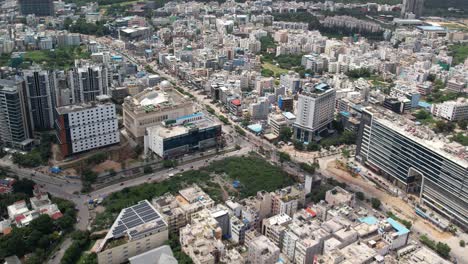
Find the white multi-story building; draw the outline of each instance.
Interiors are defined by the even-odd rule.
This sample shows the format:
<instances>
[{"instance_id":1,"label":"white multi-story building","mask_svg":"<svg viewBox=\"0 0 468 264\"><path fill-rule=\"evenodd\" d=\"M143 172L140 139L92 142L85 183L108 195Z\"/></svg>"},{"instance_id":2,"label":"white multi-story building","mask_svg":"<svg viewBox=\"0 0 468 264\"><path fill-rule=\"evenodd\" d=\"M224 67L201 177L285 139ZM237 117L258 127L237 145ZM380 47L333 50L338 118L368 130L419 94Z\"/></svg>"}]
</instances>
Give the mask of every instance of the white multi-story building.
<instances>
[{"instance_id":1,"label":"white multi-story building","mask_svg":"<svg viewBox=\"0 0 468 264\"><path fill-rule=\"evenodd\" d=\"M288 216L289 215L282 213L284 214L279 214L263 220L262 227L262 234L266 236L268 238L276 245L280 248L282 247L283 236L288 224L292 222L292 218Z\"/></svg>"},{"instance_id":2,"label":"white multi-story building","mask_svg":"<svg viewBox=\"0 0 468 264\"><path fill-rule=\"evenodd\" d=\"M311 89L300 94L298 99L296 121L293 126L294 128L294 138L301 141L306 142L312 141L315 135L324 129L333 121L334 115L336 90L332 89L326 84L322 83L316 85Z\"/></svg>"},{"instance_id":3,"label":"white multi-story building","mask_svg":"<svg viewBox=\"0 0 468 264\"><path fill-rule=\"evenodd\" d=\"M159 86L160 90L149 88L134 96L125 98L123 105L123 122L126 130L131 137L142 141L148 127L152 127L168 119L175 119L192 114L194 108L193 103L176 90L170 88L171 84L164 80Z\"/></svg>"},{"instance_id":4,"label":"white multi-story building","mask_svg":"<svg viewBox=\"0 0 468 264\"><path fill-rule=\"evenodd\" d=\"M432 105L431 109L431 113L435 116L440 117L446 119L450 121L455 121L468 119L468 101L465 99L461 99L457 101L455 101L445 102L440 104L436 104Z\"/></svg>"},{"instance_id":5,"label":"white multi-story building","mask_svg":"<svg viewBox=\"0 0 468 264\"><path fill-rule=\"evenodd\" d=\"M248 248L249 248L248 255L248 259L251 264L272 264L277 263L280 253L280 249L271 241L265 236L261 235L256 237L249 243Z\"/></svg>"},{"instance_id":6,"label":"white multi-story building","mask_svg":"<svg viewBox=\"0 0 468 264\"><path fill-rule=\"evenodd\" d=\"M105 238L97 242L96 250L98 257L98 263L103 264L117 264L127 262L132 257L160 246L168 239L168 225L159 213L146 199L136 204L121 211Z\"/></svg>"},{"instance_id":7,"label":"white multi-story building","mask_svg":"<svg viewBox=\"0 0 468 264\"><path fill-rule=\"evenodd\" d=\"M102 66L94 65L88 65L82 67L76 68L70 71L68 75L68 80L70 87L72 91L72 97L73 103L85 103L95 101L98 96L108 94L108 77L107 68Z\"/></svg>"},{"instance_id":8,"label":"white multi-story building","mask_svg":"<svg viewBox=\"0 0 468 264\"><path fill-rule=\"evenodd\" d=\"M65 156L89 150L119 143L120 141L115 105L111 103L103 103L99 104L87 104L63 106L56 109L57 113L56 125L57 135L62 153Z\"/></svg>"}]
</instances>

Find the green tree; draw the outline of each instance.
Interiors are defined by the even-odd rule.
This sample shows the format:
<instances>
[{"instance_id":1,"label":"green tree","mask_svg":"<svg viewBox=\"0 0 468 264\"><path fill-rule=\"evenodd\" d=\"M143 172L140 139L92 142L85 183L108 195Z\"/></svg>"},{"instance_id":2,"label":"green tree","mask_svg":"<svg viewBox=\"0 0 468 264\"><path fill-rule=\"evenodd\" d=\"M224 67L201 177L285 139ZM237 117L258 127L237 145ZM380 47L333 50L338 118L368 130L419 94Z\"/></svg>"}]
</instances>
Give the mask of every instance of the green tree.
<instances>
[{"instance_id":1,"label":"green tree","mask_svg":"<svg viewBox=\"0 0 468 264\"><path fill-rule=\"evenodd\" d=\"M459 243L460 247L465 247L465 241L464 240L460 240Z\"/></svg>"},{"instance_id":2,"label":"green tree","mask_svg":"<svg viewBox=\"0 0 468 264\"><path fill-rule=\"evenodd\" d=\"M29 195L30 196L34 195L33 194L33 189L36 184L35 182L29 179L19 179L13 183L13 192L16 193L24 193Z\"/></svg>"},{"instance_id":3,"label":"green tree","mask_svg":"<svg viewBox=\"0 0 468 264\"><path fill-rule=\"evenodd\" d=\"M320 151L321 147L320 145L314 142L309 142L307 146L307 150L310 151Z\"/></svg>"},{"instance_id":4,"label":"green tree","mask_svg":"<svg viewBox=\"0 0 468 264\"><path fill-rule=\"evenodd\" d=\"M69 231L73 229L73 226L75 222L75 219L68 215L65 215L55 221L60 228L61 229L65 231Z\"/></svg>"},{"instance_id":5,"label":"green tree","mask_svg":"<svg viewBox=\"0 0 468 264\"><path fill-rule=\"evenodd\" d=\"M164 160L163 163L163 167L165 168L169 168L176 167L178 164L177 160Z\"/></svg>"},{"instance_id":6,"label":"green tree","mask_svg":"<svg viewBox=\"0 0 468 264\"><path fill-rule=\"evenodd\" d=\"M304 145L301 141L297 140L296 139L293 143L294 147L296 150L300 150L300 151L304 150Z\"/></svg>"},{"instance_id":7,"label":"green tree","mask_svg":"<svg viewBox=\"0 0 468 264\"><path fill-rule=\"evenodd\" d=\"M42 233L45 234L47 234L52 233L53 229L53 221L48 214L41 214L39 217L31 221L30 225L29 225L32 230L37 230Z\"/></svg>"},{"instance_id":8,"label":"green tree","mask_svg":"<svg viewBox=\"0 0 468 264\"><path fill-rule=\"evenodd\" d=\"M94 183L97 179L98 176L96 172L95 172L90 169L85 169L83 172L81 177L82 181L84 181L90 183Z\"/></svg>"},{"instance_id":9,"label":"green tree","mask_svg":"<svg viewBox=\"0 0 468 264\"><path fill-rule=\"evenodd\" d=\"M371 201L372 208L377 209L379 209L381 205L381 201L380 200L376 198L372 198Z\"/></svg>"},{"instance_id":10,"label":"green tree","mask_svg":"<svg viewBox=\"0 0 468 264\"><path fill-rule=\"evenodd\" d=\"M466 130L468 125L468 120L459 120L457 123L457 124L459 128L459 129L464 130Z\"/></svg>"},{"instance_id":11,"label":"green tree","mask_svg":"<svg viewBox=\"0 0 468 264\"><path fill-rule=\"evenodd\" d=\"M418 120L423 120L428 119L432 117L430 113L431 112L429 112L425 110L421 109L417 111L414 115Z\"/></svg>"},{"instance_id":12,"label":"green tree","mask_svg":"<svg viewBox=\"0 0 468 264\"><path fill-rule=\"evenodd\" d=\"M451 249L446 243L438 242L436 246L436 250L440 256L444 257L445 258L449 258Z\"/></svg>"},{"instance_id":13,"label":"green tree","mask_svg":"<svg viewBox=\"0 0 468 264\"><path fill-rule=\"evenodd\" d=\"M347 159L350 158L350 151L346 149L343 148L342 151L342 156Z\"/></svg>"},{"instance_id":14,"label":"green tree","mask_svg":"<svg viewBox=\"0 0 468 264\"><path fill-rule=\"evenodd\" d=\"M282 127L280 130L279 139L282 141L286 142L290 140L293 134L293 132L291 128L289 127Z\"/></svg>"},{"instance_id":15,"label":"green tree","mask_svg":"<svg viewBox=\"0 0 468 264\"><path fill-rule=\"evenodd\" d=\"M287 162L291 161L291 158L289 154L285 152L278 152L279 158L280 163Z\"/></svg>"},{"instance_id":16,"label":"green tree","mask_svg":"<svg viewBox=\"0 0 468 264\"><path fill-rule=\"evenodd\" d=\"M146 174L153 173L153 170L151 166L150 165L146 165L143 170L144 173Z\"/></svg>"},{"instance_id":17,"label":"green tree","mask_svg":"<svg viewBox=\"0 0 468 264\"><path fill-rule=\"evenodd\" d=\"M363 201L365 198L365 196L363 192L357 192L355 195L357 199Z\"/></svg>"}]
</instances>

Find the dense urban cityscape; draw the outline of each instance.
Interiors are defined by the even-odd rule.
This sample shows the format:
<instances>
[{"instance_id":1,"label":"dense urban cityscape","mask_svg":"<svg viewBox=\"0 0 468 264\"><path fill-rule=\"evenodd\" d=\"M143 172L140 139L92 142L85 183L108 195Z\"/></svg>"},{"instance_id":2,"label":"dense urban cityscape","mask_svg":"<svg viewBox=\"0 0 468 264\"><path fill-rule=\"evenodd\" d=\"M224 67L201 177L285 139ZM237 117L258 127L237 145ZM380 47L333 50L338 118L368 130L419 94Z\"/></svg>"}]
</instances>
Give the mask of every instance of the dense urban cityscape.
<instances>
[{"instance_id":1,"label":"dense urban cityscape","mask_svg":"<svg viewBox=\"0 0 468 264\"><path fill-rule=\"evenodd\" d=\"M380 263L427 264L468 263L468 137L468 0L322 0L300 1L270 0L194 0L0 0L0 262L7 264L183 264L187 263L204 264L375 264Z\"/></svg>"}]
</instances>

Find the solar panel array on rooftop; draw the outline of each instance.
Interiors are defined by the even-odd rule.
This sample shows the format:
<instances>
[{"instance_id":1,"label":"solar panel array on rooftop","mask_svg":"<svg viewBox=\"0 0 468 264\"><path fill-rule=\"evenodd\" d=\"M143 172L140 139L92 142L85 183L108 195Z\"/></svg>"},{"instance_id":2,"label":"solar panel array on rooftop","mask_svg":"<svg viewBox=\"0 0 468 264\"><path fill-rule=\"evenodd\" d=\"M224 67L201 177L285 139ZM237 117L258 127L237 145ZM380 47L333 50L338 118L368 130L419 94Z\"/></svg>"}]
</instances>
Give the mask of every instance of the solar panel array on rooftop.
<instances>
[{"instance_id":1,"label":"solar panel array on rooftop","mask_svg":"<svg viewBox=\"0 0 468 264\"><path fill-rule=\"evenodd\" d=\"M131 207L123 209L121 216L117 221L118 224L112 229L112 233L113 237L118 237L124 234L127 230L152 221L160 218L159 214L155 211L153 207L146 201L142 201L139 203ZM164 221L160 221L162 225ZM157 222L159 225L159 221Z\"/></svg>"}]
</instances>

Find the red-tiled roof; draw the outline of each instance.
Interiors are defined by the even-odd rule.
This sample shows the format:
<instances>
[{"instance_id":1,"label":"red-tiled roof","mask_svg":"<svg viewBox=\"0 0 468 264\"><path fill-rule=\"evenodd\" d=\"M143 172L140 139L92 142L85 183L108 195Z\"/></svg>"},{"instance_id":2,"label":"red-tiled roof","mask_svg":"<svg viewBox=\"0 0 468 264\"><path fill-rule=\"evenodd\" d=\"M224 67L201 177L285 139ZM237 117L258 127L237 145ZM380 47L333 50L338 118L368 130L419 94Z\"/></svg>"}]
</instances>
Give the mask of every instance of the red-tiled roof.
<instances>
[{"instance_id":1,"label":"red-tiled roof","mask_svg":"<svg viewBox=\"0 0 468 264\"><path fill-rule=\"evenodd\" d=\"M21 215L19 215L15 217L15 221L18 223L22 220L26 218L22 213Z\"/></svg>"},{"instance_id":2,"label":"red-tiled roof","mask_svg":"<svg viewBox=\"0 0 468 264\"><path fill-rule=\"evenodd\" d=\"M313 217L315 217L316 216L316 212L309 208L306 208L306 211Z\"/></svg>"},{"instance_id":3,"label":"red-tiled roof","mask_svg":"<svg viewBox=\"0 0 468 264\"><path fill-rule=\"evenodd\" d=\"M238 99L234 99L230 102L234 105L239 106L241 105L241 101Z\"/></svg>"},{"instance_id":4,"label":"red-tiled roof","mask_svg":"<svg viewBox=\"0 0 468 264\"><path fill-rule=\"evenodd\" d=\"M56 220L62 217L64 215L60 212L55 212L57 213L52 214L51 218L54 220Z\"/></svg>"}]
</instances>

